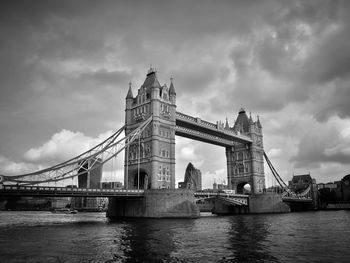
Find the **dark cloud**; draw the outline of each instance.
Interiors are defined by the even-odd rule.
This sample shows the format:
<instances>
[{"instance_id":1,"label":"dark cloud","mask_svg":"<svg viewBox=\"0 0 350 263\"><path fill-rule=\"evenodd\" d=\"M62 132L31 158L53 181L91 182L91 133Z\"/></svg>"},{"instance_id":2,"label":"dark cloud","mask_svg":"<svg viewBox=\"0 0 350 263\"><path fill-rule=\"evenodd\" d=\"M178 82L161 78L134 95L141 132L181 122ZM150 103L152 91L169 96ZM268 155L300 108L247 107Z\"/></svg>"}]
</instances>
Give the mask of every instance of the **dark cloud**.
<instances>
[{"instance_id":1,"label":"dark cloud","mask_svg":"<svg viewBox=\"0 0 350 263\"><path fill-rule=\"evenodd\" d=\"M2 1L0 11L0 59L4 62L0 66L0 80L1 155L20 161L24 152L32 148L37 148L63 129L74 132L81 132L92 138L106 130L111 130L122 124L124 119L124 101L129 81L133 81L133 92L142 84L150 63L157 68L160 82L169 84L169 78L173 76L178 98L178 109L213 122L228 115L231 125L241 105L254 114L261 114L271 119L281 120L280 125L266 128L273 141L283 142L283 134L291 140L289 146L294 144L298 153L292 159L296 166L334 162L345 163L347 149L335 145L348 142L339 137L330 144L322 144L332 133L321 133L318 145L313 143L311 130L307 136L297 130L310 129L301 125L310 117L310 126L322 123L327 127L331 126L329 120L338 116L345 120L349 118L349 53L350 22L348 1L216 1L98 1ZM290 154L286 146L278 146L282 152ZM219 158L212 167L222 167ZM200 151L206 152L205 147L193 145ZM199 163L206 155L196 154ZM307 117L301 114L300 108L307 112ZM293 119L288 124L283 119ZM293 114L302 115L292 118Z\"/></svg>"},{"instance_id":2,"label":"dark cloud","mask_svg":"<svg viewBox=\"0 0 350 263\"><path fill-rule=\"evenodd\" d=\"M347 164L350 157L350 142L341 137L338 131L334 127L328 128L310 127L305 135L300 141L298 147L298 151L296 155L290 158L290 161L295 163L296 168L305 167L310 167L319 168L321 164L332 163L336 163Z\"/></svg>"}]
</instances>

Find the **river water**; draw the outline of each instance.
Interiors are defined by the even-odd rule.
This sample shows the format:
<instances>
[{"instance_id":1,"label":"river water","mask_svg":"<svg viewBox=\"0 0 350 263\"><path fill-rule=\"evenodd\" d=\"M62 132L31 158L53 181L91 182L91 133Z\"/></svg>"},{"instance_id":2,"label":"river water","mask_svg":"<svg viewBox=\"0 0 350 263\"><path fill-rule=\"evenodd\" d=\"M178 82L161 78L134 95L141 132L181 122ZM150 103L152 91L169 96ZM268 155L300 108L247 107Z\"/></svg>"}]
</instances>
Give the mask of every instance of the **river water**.
<instances>
[{"instance_id":1,"label":"river water","mask_svg":"<svg viewBox=\"0 0 350 263\"><path fill-rule=\"evenodd\" d=\"M130 219L111 222L106 218L104 213L79 213L74 215L58 214L53 214L49 212L41 212L1 211L0 216L0 262L138 262L350 262L350 211L326 211L280 214L223 216L214 216L210 214L202 214L201 219Z\"/></svg>"}]
</instances>

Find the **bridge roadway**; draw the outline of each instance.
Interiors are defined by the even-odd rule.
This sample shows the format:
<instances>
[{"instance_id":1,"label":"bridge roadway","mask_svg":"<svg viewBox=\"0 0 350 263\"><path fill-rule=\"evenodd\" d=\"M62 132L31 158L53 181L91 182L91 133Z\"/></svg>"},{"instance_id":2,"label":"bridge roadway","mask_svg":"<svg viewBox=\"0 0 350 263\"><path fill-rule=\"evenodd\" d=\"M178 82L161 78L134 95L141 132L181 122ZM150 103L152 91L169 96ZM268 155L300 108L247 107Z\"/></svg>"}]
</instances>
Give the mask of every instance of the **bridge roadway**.
<instances>
[{"instance_id":1,"label":"bridge roadway","mask_svg":"<svg viewBox=\"0 0 350 263\"><path fill-rule=\"evenodd\" d=\"M176 121L175 134L184 137L201 141L216 145L225 147L229 147L234 146L234 142L247 143L251 143L252 139L245 135L236 132L230 129L226 129L223 125L219 123L215 124L178 112L176 112Z\"/></svg>"},{"instance_id":2,"label":"bridge roadway","mask_svg":"<svg viewBox=\"0 0 350 263\"><path fill-rule=\"evenodd\" d=\"M144 193L144 190L136 190L114 189L92 189L80 188L60 187L38 186L25 186L7 185L3 185L0 189L0 195L9 196L34 196L57 197L112 197L143 197Z\"/></svg>"},{"instance_id":3,"label":"bridge roadway","mask_svg":"<svg viewBox=\"0 0 350 263\"><path fill-rule=\"evenodd\" d=\"M61 187L39 186L28 186L6 185L2 185L0 188L0 195L7 196L32 196L55 197L130 197L144 197L144 190L136 190L114 189L93 189L81 188ZM227 204L232 205L248 205L248 195L230 194L225 193L203 192L195 192L194 195L196 200L200 200L212 198L219 198L226 202Z\"/></svg>"}]
</instances>

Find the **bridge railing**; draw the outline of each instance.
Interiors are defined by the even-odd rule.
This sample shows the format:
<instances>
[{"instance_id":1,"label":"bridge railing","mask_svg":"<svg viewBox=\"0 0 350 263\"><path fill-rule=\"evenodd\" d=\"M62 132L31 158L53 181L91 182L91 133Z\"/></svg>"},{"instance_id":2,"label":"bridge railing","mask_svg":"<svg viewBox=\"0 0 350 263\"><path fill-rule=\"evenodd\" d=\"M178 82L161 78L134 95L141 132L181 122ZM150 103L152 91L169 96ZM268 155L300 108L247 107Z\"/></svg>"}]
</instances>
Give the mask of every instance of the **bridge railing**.
<instances>
[{"instance_id":1,"label":"bridge railing","mask_svg":"<svg viewBox=\"0 0 350 263\"><path fill-rule=\"evenodd\" d=\"M226 193L210 192L195 192L194 195L197 196L217 196L228 197L232 196L233 197L237 197L248 198L249 196L250 195L238 194Z\"/></svg>"},{"instance_id":2,"label":"bridge railing","mask_svg":"<svg viewBox=\"0 0 350 263\"><path fill-rule=\"evenodd\" d=\"M11 190L32 191L48 191L69 192L104 192L125 193L144 193L144 190L130 189L132 190L120 189L101 189L83 188L79 188L61 187L41 186L25 186L7 185L3 185L3 186L0 190Z\"/></svg>"},{"instance_id":3,"label":"bridge railing","mask_svg":"<svg viewBox=\"0 0 350 263\"><path fill-rule=\"evenodd\" d=\"M195 118L193 117L180 112L176 112L176 116L182 119L185 119L193 122L197 122L197 118Z\"/></svg>"}]
</instances>

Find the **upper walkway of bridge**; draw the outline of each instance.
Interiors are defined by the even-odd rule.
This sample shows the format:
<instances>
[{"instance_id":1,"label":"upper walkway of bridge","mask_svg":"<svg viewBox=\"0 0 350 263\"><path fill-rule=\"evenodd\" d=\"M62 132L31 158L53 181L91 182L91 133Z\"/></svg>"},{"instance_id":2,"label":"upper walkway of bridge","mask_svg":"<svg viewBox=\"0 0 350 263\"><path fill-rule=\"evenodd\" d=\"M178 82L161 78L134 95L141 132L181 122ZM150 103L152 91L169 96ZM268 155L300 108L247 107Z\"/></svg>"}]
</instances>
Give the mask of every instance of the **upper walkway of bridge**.
<instances>
[{"instance_id":1,"label":"upper walkway of bridge","mask_svg":"<svg viewBox=\"0 0 350 263\"><path fill-rule=\"evenodd\" d=\"M203 120L199 118L194 117L184 114L180 112L176 112L176 125L175 134L184 137L201 141L220 146L227 147L233 146L234 142L247 143L251 143L252 139L248 136L241 134L230 129L225 128L221 123L214 124Z\"/></svg>"}]
</instances>

